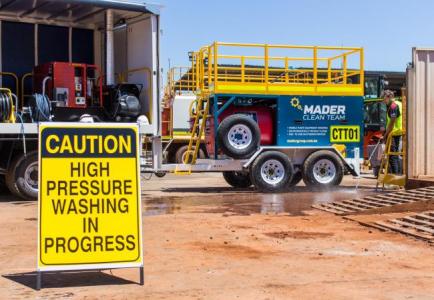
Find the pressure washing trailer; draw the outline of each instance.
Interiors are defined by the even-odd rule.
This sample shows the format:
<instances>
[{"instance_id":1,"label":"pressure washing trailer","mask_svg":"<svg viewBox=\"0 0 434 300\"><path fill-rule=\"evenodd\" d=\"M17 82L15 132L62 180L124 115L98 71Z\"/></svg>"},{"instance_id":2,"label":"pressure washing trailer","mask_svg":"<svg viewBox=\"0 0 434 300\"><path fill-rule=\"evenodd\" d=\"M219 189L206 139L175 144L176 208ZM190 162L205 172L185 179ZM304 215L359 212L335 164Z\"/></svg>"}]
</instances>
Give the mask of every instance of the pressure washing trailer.
<instances>
[{"instance_id":1,"label":"pressure washing trailer","mask_svg":"<svg viewBox=\"0 0 434 300\"><path fill-rule=\"evenodd\" d=\"M234 187L247 187L254 185L259 191L272 192L282 191L302 180L309 186L326 187L340 184L344 174L348 172L359 177L362 154L364 77L362 48L220 43L216 42L192 54L192 66L180 80L193 78L197 106L192 109L192 124L190 140L183 164L163 165L162 170L188 174L192 172L221 171L226 181ZM198 159L204 137L209 159ZM174 89L182 89L179 83ZM186 91L192 90L189 83Z\"/></svg>"}]
</instances>

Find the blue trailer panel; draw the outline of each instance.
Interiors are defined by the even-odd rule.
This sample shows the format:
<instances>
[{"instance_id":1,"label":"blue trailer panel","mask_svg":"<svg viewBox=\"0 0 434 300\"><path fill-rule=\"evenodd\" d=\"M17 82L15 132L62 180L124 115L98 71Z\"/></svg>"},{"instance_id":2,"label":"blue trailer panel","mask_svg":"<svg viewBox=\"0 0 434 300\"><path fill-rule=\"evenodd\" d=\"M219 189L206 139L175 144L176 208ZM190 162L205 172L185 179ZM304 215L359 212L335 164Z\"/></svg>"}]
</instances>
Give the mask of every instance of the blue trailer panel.
<instances>
[{"instance_id":1,"label":"blue trailer panel","mask_svg":"<svg viewBox=\"0 0 434 300\"><path fill-rule=\"evenodd\" d=\"M354 148L363 149L363 97L355 96L279 96L277 106L277 146L291 146L293 147L314 146L318 147L338 144L346 146L347 157L354 158ZM362 150L359 157L363 157Z\"/></svg>"}]
</instances>

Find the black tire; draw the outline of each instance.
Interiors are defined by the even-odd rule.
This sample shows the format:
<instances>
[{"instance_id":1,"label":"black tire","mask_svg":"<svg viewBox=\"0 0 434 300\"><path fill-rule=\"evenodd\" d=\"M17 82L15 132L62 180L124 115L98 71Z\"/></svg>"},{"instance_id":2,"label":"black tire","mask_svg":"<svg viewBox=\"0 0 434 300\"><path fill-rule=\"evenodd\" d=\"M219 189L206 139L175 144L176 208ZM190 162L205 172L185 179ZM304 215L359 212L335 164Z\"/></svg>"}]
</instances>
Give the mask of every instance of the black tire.
<instances>
[{"instance_id":1,"label":"black tire","mask_svg":"<svg viewBox=\"0 0 434 300\"><path fill-rule=\"evenodd\" d=\"M342 181L345 168L341 159L334 153L330 151L326 150L321 150L313 153L309 155L306 159L303 164L302 171L302 175L304 183L308 186L312 187L325 188L339 185Z\"/></svg>"},{"instance_id":2,"label":"black tire","mask_svg":"<svg viewBox=\"0 0 434 300\"><path fill-rule=\"evenodd\" d=\"M252 164L250 173L252 182L258 191L270 193L275 192L282 192L287 190L292 179L294 172L292 164L286 154L276 151L268 151L259 155ZM275 162L279 162L279 165Z\"/></svg>"},{"instance_id":3,"label":"black tire","mask_svg":"<svg viewBox=\"0 0 434 300\"><path fill-rule=\"evenodd\" d=\"M184 145L179 148L178 149L175 154L175 163L179 164L183 164L183 160L184 156L188 149L188 145ZM203 150L201 149L199 149L198 156L198 158L205 158L205 154ZM194 146L193 149L195 148Z\"/></svg>"},{"instance_id":4,"label":"black tire","mask_svg":"<svg viewBox=\"0 0 434 300\"><path fill-rule=\"evenodd\" d=\"M289 184L289 187L293 187L297 185L302 179L302 173L303 172L299 171L297 172L293 175L292 179Z\"/></svg>"},{"instance_id":5,"label":"black tire","mask_svg":"<svg viewBox=\"0 0 434 300\"><path fill-rule=\"evenodd\" d=\"M260 130L258 124L251 118L245 115L239 114L235 114L225 118L218 127L217 134L218 145L227 156L238 159L248 158L255 153L260 145Z\"/></svg>"},{"instance_id":6,"label":"black tire","mask_svg":"<svg viewBox=\"0 0 434 300\"><path fill-rule=\"evenodd\" d=\"M238 188L247 188L251 186L252 184L249 173L230 171L226 171L228 172L223 172L223 176L226 182L233 187Z\"/></svg>"},{"instance_id":7,"label":"black tire","mask_svg":"<svg viewBox=\"0 0 434 300\"><path fill-rule=\"evenodd\" d=\"M157 172L153 174L155 175L155 176L159 178L164 178L162 177L166 176L167 173L165 172Z\"/></svg>"},{"instance_id":8,"label":"black tire","mask_svg":"<svg viewBox=\"0 0 434 300\"><path fill-rule=\"evenodd\" d=\"M10 165L7 173L5 178L6 180L6 184L11 193L26 200L36 200L38 196L38 155L37 151L33 151L24 156L24 154L19 155L14 159Z\"/></svg>"}]
</instances>

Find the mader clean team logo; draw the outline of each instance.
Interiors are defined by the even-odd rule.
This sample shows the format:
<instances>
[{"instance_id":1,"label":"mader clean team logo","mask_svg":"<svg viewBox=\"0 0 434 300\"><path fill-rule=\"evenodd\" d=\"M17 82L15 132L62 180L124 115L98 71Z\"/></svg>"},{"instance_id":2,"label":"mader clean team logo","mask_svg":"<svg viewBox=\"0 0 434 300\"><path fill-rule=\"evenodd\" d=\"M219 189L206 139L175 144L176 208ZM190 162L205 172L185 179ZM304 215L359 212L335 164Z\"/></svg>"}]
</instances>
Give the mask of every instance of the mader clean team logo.
<instances>
[{"instance_id":1,"label":"mader clean team logo","mask_svg":"<svg viewBox=\"0 0 434 300\"><path fill-rule=\"evenodd\" d=\"M345 120L346 118L346 105L303 105L298 97L293 97L290 101L291 106L303 112L303 120L308 121L321 121L328 120L326 121Z\"/></svg>"}]
</instances>

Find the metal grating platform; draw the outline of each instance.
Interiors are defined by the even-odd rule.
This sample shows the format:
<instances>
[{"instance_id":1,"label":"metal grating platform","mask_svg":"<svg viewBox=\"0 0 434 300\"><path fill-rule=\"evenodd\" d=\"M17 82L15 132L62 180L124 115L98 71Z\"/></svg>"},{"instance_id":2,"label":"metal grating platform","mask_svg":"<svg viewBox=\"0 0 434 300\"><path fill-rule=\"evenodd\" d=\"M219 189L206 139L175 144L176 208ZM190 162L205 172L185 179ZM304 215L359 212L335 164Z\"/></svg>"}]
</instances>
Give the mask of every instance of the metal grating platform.
<instances>
[{"instance_id":1,"label":"metal grating platform","mask_svg":"<svg viewBox=\"0 0 434 300\"><path fill-rule=\"evenodd\" d=\"M410 235L419 239L422 239L431 243L434 243L434 211L427 211L422 213L405 217L383 221L378 221L374 223L375 225L381 229L385 229L394 231L405 234Z\"/></svg>"},{"instance_id":2,"label":"metal grating platform","mask_svg":"<svg viewBox=\"0 0 434 300\"><path fill-rule=\"evenodd\" d=\"M397 205L421 201L426 201L434 198L434 185L433 187L429 187L397 192L379 194L353 199L312 205L312 207L322 210L334 213L338 215L346 215L364 211Z\"/></svg>"}]
</instances>

